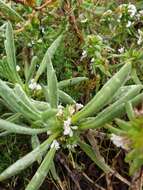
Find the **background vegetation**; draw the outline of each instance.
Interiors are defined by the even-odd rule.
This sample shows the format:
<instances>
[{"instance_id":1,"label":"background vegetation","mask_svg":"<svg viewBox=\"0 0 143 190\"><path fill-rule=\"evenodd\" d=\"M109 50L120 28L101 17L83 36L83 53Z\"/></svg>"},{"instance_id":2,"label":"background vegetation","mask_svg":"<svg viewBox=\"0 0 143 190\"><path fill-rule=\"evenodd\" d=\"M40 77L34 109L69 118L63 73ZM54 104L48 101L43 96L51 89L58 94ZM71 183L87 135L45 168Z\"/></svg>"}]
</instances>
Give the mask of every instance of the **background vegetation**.
<instances>
[{"instance_id":1,"label":"background vegetation","mask_svg":"<svg viewBox=\"0 0 143 190\"><path fill-rule=\"evenodd\" d=\"M68 189L75 190L86 189L108 190L129 189L134 190L142 189L143 175L142 167L143 161L143 155L142 150L143 142L142 137L143 133L142 126L143 123L142 98L136 106L130 101L138 95L142 95L143 67L142 63L143 55L143 5L142 1L131 1L73 0L53 0L43 6L45 2L40 0L34 1L17 1L6 1L0 0L0 78L5 81L7 86L13 89L15 83L19 83L23 88L27 96L37 101L45 101L45 97L40 89L47 85L47 73L45 69L38 77L38 83L40 86L38 90L33 90L30 86L30 80L34 78L41 64L43 58L48 48L62 35L62 38L52 58L53 67L54 67L58 81L61 81L75 77L84 77L89 78L75 85L69 85L64 88L64 92L70 95L74 100L80 104L86 105L102 88L106 82L114 76L121 68L127 64L132 64L132 70L128 69L124 75L129 75L125 85L121 88L117 88L118 92L112 99L106 102L101 109L106 111L100 116L108 115L108 107L114 104L119 99L126 96L126 94L133 93L132 97L124 100L126 114L123 116L119 114L112 119L106 120L99 129L89 129L77 135L87 146L83 146L79 143L77 147L66 147L70 144L68 140L63 139L63 147L56 151L54 160L56 171L53 169L47 176L40 189L61 189L63 190ZM9 134L3 135L4 131L0 127L0 174L10 165L14 163L32 150L31 137L20 134ZM39 166L39 162L35 162L32 166L28 167L19 174L7 180L0 182L0 189L5 190L24 190ZM14 72L6 69L6 59L8 56L4 42L8 41L8 21L12 25L14 36L16 64L16 71L14 76ZM1 101L0 112L0 118L18 124L26 125L30 123L26 116L19 117L18 120L9 116L13 116L10 108L4 102L3 90L0 90ZM84 128L95 120L82 120L80 124ZM47 138L47 134L42 134L38 136L40 143L44 142ZM36 66L31 69L31 73L28 75L32 62L34 56ZM113 169L105 173L105 163ZM32 122L32 128L40 125ZM115 105L114 110L120 106L121 102ZM8 4L8 8L4 7L2 3ZM68 103L65 109L66 111L70 104ZM104 96L108 96L108 94L103 92ZM98 164L99 159L102 164Z\"/></svg>"}]
</instances>

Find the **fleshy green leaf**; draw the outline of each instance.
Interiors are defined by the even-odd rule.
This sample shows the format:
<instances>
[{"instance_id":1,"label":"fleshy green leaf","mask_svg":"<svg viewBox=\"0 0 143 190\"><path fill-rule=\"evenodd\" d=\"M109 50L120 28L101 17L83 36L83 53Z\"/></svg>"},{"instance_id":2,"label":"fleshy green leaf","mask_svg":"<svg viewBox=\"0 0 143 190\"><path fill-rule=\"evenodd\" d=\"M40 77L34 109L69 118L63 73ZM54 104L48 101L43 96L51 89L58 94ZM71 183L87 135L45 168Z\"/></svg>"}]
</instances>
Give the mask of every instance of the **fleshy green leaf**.
<instances>
[{"instance_id":1,"label":"fleshy green leaf","mask_svg":"<svg viewBox=\"0 0 143 190\"><path fill-rule=\"evenodd\" d=\"M100 110L108 103L110 99L112 99L117 90L123 85L128 77L129 74L131 70L131 65L130 63L126 63L121 69L121 70L116 73L102 88L95 96L82 110L78 112L73 116L72 120L74 123L83 118L94 115Z\"/></svg>"},{"instance_id":2,"label":"fleshy green leaf","mask_svg":"<svg viewBox=\"0 0 143 190\"><path fill-rule=\"evenodd\" d=\"M48 173L50 169L51 165L52 162L55 154L56 150L55 148L51 148L49 152L48 152L40 166L37 171L28 185L25 190L38 190L42 184Z\"/></svg>"},{"instance_id":3,"label":"fleshy green leaf","mask_svg":"<svg viewBox=\"0 0 143 190\"><path fill-rule=\"evenodd\" d=\"M44 56L44 57L37 72L35 77L35 81L38 81L39 78L46 68L49 63L49 56L51 60L52 59L54 54L55 54L56 51L60 44L62 37L62 35L60 35L51 45L48 49Z\"/></svg>"}]
</instances>

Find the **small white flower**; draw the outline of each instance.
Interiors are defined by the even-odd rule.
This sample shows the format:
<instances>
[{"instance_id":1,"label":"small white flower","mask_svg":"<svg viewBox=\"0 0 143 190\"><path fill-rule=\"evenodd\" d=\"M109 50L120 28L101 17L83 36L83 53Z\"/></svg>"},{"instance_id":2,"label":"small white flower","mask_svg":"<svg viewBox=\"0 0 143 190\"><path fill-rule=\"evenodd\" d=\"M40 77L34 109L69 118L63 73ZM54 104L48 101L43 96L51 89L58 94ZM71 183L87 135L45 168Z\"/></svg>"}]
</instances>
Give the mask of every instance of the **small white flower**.
<instances>
[{"instance_id":1,"label":"small white flower","mask_svg":"<svg viewBox=\"0 0 143 190\"><path fill-rule=\"evenodd\" d=\"M78 146L77 145L77 144L68 144L67 147L69 149L73 149Z\"/></svg>"},{"instance_id":2,"label":"small white flower","mask_svg":"<svg viewBox=\"0 0 143 190\"><path fill-rule=\"evenodd\" d=\"M131 144L131 143L130 139L126 136L120 136L113 134L111 134L111 139L114 144L118 147L120 147L126 150L130 150Z\"/></svg>"},{"instance_id":3,"label":"small white flower","mask_svg":"<svg viewBox=\"0 0 143 190\"><path fill-rule=\"evenodd\" d=\"M20 66L18 65L16 65L16 71L19 72L20 70Z\"/></svg>"},{"instance_id":4,"label":"small white flower","mask_svg":"<svg viewBox=\"0 0 143 190\"><path fill-rule=\"evenodd\" d=\"M108 9L110 10L108 10L102 14L104 15L102 16L106 16L112 14L112 10Z\"/></svg>"},{"instance_id":5,"label":"small white flower","mask_svg":"<svg viewBox=\"0 0 143 190\"><path fill-rule=\"evenodd\" d=\"M92 58L91 61L91 63L94 63L95 59L96 58Z\"/></svg>"},{"instance_id":6,"label":"small white flower","mask_svg":"<svg viewBox=\"0 0 143 190\"><path fill-rule=\"evenodd\" d=\"M124 47L122 47L118 49L118 51L119 53L123 53L124 51Z\"/></svg>"},{"instance_id":7,"label":"small white flower","mask_svg":"<svg viewBox=\"0 0 143 190\"><path fill-rule=\"evenodd\" d=\"M119 9L125 8L127 5L128 4L121 4L120 6L119 4Z\"/></svg>"},{"instance_id":8,"label":"small white flower","mask_svg":"<svg viewBox=\"0 0 143 190\"><path fill-rule=\"evenodd\" d=\"M33 79L31 79L30 83L34 83L36 81Z\"/></svg>"},{"instance_id":9,"label":"small white flower","mask_svg":"<svg viewBox=\"0 0 143 190\"><path fill-rule=\"evenodd\" d=\"M33 45L36 43L32 40L31 43Z\"/></svg>"},{"instance_id":10,"label":"small white flower","mask_svg":"<svg viewBox=\"0 0 143 190\"><path fill-rule=\"evenodd\" d=\"M59 109L56 115L58 117L62 116L63 114L63 110L61 109Z\"/></svg>"},{"instance_id":11,"label":"small white flower","mask_svg":"<svg viewBox=\"0 0 143 190\"><path fill-rule=\"evenodd\" d=\"M29 86L30 89L33 90L41 90L42 89L41 85L36 83L34 79L31 79Z\"/></svg>"},{"instance_id":12,"label":"small white flower","mask_svg":"<svg viewBox=\"0 0 143 190\"><path fill-rule=\"evenodd\" d=\"M128 29L132 24L131 20L130 22L129 20L128 23L127 22L126 26Z\"/></svg>"},{"instance_id":13,"label":"small white flower","mask_svg":"<svg viewBox=\"0 0 143 190\"><path fill-rule=\"evenodd\" d=\"M36 86L36 90L41 90L42 88L40 84L37 84Z\"/></svg>"},{"instance_id":14,"label":"small white flower","mask_svg":"<svg viewBox=\"0 0 143 190\"><path fill-rule=\"evenodd\" d=\"M63 115L63 111L64 107L62 105L58 105L58 111L56 115L58 117L62 116Z\"/></svg>"},{"instance_id":15,"label":"small white flower","mask_svg":"<svg viewBox=\"0 0 143 190\"><path fill-rule=\"evenodd\" d=\"M31 43L26 44L29 46L27 47L31 47Z\"/></svg>"},{"instance_id":16,"label":"small white flower","mask_svg":"<svg viewBox=\"0 0 143 190\"><path fill-rule=\"evenodd\" d=\"M36 89L37 85L37 84L38 83L34 82L29 84L29 88L32 90Z\"/></svg>"},{"instance_id":17,"label":"small white flower","mask_svg":"<svg viewBox=\"0 0 143 190\"><path fill-rule=\"evenodd\" d=\"M87 54L86 50L83 50L82 55L80 59L81 62L86 56L87 58Z\"/></svg>"},{"instance_id":18,"label":"small white flower","mask_svg":"<svg viewBox=\"0 0 143 190\"><path fill-rule=\"evenodd\" d=\"M71 125L71 118L69 118L65 121L64 122L64 130L63 134L65 135L69 135L71 138L73 136L73 132L70 125Z\"/></svg>"},{"instance_id":19,"label":"small white flower","mask_svg":"<svg viewBox=\"0 0 143 190\"><path fill-rule=\"evenodd\" d=\"M62 105L58 105L58 109L63 109L64 107Z\"/></svg>"},{"instance_id":20,"label":"small white flower","mask_svg":"<svg viewBox=\"0 0 143 190\"><path fill-rule=\"evenodd\" d=\"M122 13L120 13L118 17L119 17L119 21L122 17Z\"/></svg>"},{"instance_id":21,"label":"small white flower","mask_svg":"<svg viewBox=\"0 0 143 190\"><path fill-rule=\"evenodd\" d=\"M142 17L143 15L143 10L140 10L139 13Z\"/></svg>"},{"instance_id":22,"label":"small white flower","mask_svg":"<svg viewBox=\"0 0 143 190\"><path fill-rule=\"evenodd\" d=\"M69 106L68 110L69 110L70 115L72 115L76 112L75 111L74 105L70 105L72 106Z\"/></svg>"},{"instance_id":23,"label":"small white flower","mask_svg":"<svg viewBox=\"0 0 143 190\"><path fill-rule=\"evenodd\" d=\"M71 124L71 118L70 117L65 121L64 122L64 126L70 126Z\"/></svg>"},{"instance_id":24,"label":"small white flower","mask_svg":"<svg viewBox=\"0 0 143 190\"><path fill-rule=\"evenodd\" d=\"M136 14L137 20L140 20L141 14L137 13L139 14Z\"/></svg>"},{"instance_id":25,"label":"small white flower","mask_svg":"<svg viewBox=\"0 0 143 190\"><path fill-rule=\"evenodd\" d=\"M47 131L47 135L51 135L52 132L49 130Z\"/></svg>"},{"instance_id":26,"label":"small white flower","mask_svg":"<svg viewBox=\"0 0 143 190\"><path fill-rule=\"evenodd\" d=\"M143 40L143 33L139 28L138 30L138 34L139 34L137 43L139 46L142 42Z\"/></svg>"},{"instance_id":27,"label":"small white flower","mask_svg":"<svg viewBox=\"0 0 143 190\"><path fill-rule=\"evenodd\" d=\"M137 40L137 44L140 45L142 42L142 38L141 37Z\"/></svg>"},{"instance_id":28,"label":"small white flower","mask_svg":"<svg viewBox=\"0 0 143 190\"><path fill-rule=\"evenodd\" d=\"M87 55L87 54L86 50L83 50L82 55L84 57L88 56Z\"/></svg>"},{"instance_id":29,"label":"small white flower","mask_svg":"<svg viewBox=\"0 0 143 190\"><path fill-rule=\"evenodd\" d=\"M72 126L70 127L74 130L77 130L78 128L78 126Z\"/></svg>"},{"instance_id":30,"label":"small white flower","mask_svg":"<svg viewBox=\"0 0 143 190\"><path fill-rule=\"evenodd\" d=\"M43 26L41 29L42 33L45 33L45 28Z\"/></svg>"},{"instance_id":31,"label":"small white flower","mask_svg":"<svg viewBox=\"0 0 143 190\"><path fill-rule=\"evenodd\" d=\"M89 20L86 18L84 19L83 20L82 18L81 23L85 23Z\"/></svg>"},{"instance_id":32,"label":"small white flower","mask_svg":"<svg viewBox=\"0 0 143 190\"><path fill-rule=\"evenodd\" d=\"M116 134L111 134L111 139L114 144L118 147L123 147L124 146L123 142L123 138L120 136L114 135Z\"/></svg>"},{"instance_id":33,"label":"small white flower","mask_svg":"<svg viewBox=\"0 0 143 190\"><path fill-rule=\"evenodd\" d=\"M137 10L135 6L136 5L130 4L128 6L128 12L132 18L135 14L136 14Z\"/></svg>"},{"instance_id":34,"label":"small white flower","mask_svg":"<svg viewBox=\"0 0 143 190\"><path fill-rule=\"evenodd\" d=\"M37 40L38 43L42 43L43 42L41 38Z\"/></svg>"},{"instance_id":35,"label":"small white flower","mask_svg":"<svg viewBox=\"0 0 143 190\"><path fill-rule=\"evenodd\" d=\"M76 111L81 110L79 109L83 108L83 105L79 103L76 103L75 107L76 105Z\"/></svg>"},{"instance_id":36,"label":"small white flower","mask_svg":"<svg viewBox=\"0 0 143 190\"><path fill-rule=\"evenodd\" d=\"M57 151L60 147L60 146L57 140L53 140L53 141L50 147L53 148L55 148Z\"/></svg>"},{"instance_id":37,"label":"small white flower","mask_svg":"<svg viewBox=\"0 0 143 190\"><path fill-rule=\"evenodd\" d=\"M70 135L68 136L72 137L73 136L73 132L70 126L64 126L64 133L62 133L66 136Z\"/></svg>"}]
</instances>

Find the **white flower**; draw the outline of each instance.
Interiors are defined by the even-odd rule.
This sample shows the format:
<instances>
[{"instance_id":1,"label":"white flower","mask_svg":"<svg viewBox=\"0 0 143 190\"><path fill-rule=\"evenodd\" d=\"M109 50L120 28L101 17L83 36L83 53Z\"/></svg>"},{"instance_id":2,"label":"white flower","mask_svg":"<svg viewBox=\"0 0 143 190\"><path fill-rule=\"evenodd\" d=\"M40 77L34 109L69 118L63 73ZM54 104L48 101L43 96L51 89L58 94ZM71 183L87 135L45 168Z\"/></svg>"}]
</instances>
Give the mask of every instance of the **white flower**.
<instances>
[{"instance_id":1,"label":"white flower","mask_svg":"<svg viewBox=\"0 0 143 190\"><path fill-rule=\"evenodd\" d=\"M70 105L72 106L69 106L68 110L69 110L70 115L72 115L76 112L75 111L74 105Z\"/></svg>"},{"instance_id":2,"label":"white flower","mask_svg":"<svg viewBox=\"0 0 143 190\"><path fill-rule=\"evenodd\" d=\"M91 61L91 63L94 63L95 59L96 58L92 58Z\"/></svg>"},{"instance_id":3,"label":"white flower","mask_svg":"<svg viewBox=\"0 0 143 190\"><path fill-rule=\"evenodd\" d=\"M60 116L59 117L63 115L63 111L64 107L62 105L58 105L58 114L57 112L56 116Z\"/></svg>"},{"instance_id":4,"label":"white flower","mask_svg":"<svg viewBox=\"0 0 143 190\"><path fill-rule=\"evenodd\" d=\"M83 20L82 18L81 23L85 23L89 20L86 18L84 19Z\"/></svg>"},{"instance_id":5,"label":"white flower","mask_svg":"<svg viewBox=\"0 0 143 190\"><path fill-rule=\"evenodd\" d=\"M86 56L87 58L87 54L86 50L83 50L82 55L80 59L81 62Z\"/></svg>"},{"instance_id":6,"label":"white flower","mask_svg":"<svg viewBox=\"0 0 143 190\"><path fill-rule=\"evenodd\" d=\"M120 147L126 150L129 150L130 148L131 143L130 139L124 136L122 136L124 137L120 136L114 134L111 134L111 139L114 144L118 147Z\"/></svg>"},{"instance_id":7,"label":"white flower","mask_svg":"<svg viewBox=\"0 0 143 190\"><path fill-rule=\"evenodd\" d=\"M142 38L140 36L138 40L137 39L137 43L139 46L142 42Z\"/></svg>"},{"instance_id":8,"label":"white flower","mask_svg":"<svg viewBox=\"0 0 143 190\"><path fill-rule=\"evenodd\" d=\"M65 121L64 122L64 126L70 126L71 124L71 118L70 117Z\"/></svg>"},{"instance_id":9,"label":"white flower","mask_svg":"<svg viewBox=\"0 0 143 190\"><path fill-rule=\"evenodd\" d=\"M112 10L108 9L110 10L108 10L102 14L104 15L102 16L106 16L112 14Z\"/></svg>"},{"instance_id":10,"label":"white flower","mask_svg":"<svg viewBox=\"0 0 143 190\"><path fill-rule=\"evenodd\" d=\"M88 56L87 55L87 54L86 50L83 50L82 55L84 57Z\"/></svg>"},{"instance_id":11,"label":"white flower","mask_svg":"<svg viewBox=\"0 0 143 190\"><path fill-rule=\"evenodd\" d=\"M45 28L43 26L41 29L42 33L45 33Z\"/></svg>"},{"instance_id":12,"label":"white flower","mask_svg":"<svg viewBox=\"0 0 143 190\"><path fill-rule=\"evenodd\" d=\"M122 47L118 49L118 51L119 53L123 53L124 51L124 47Z\"/></svg>"},{"instance_id":13,"label":"white flower","mask_svg":"<svg viewBox=\"0 0 143 190\"><path fill-rule=\"evenodd\" d=\"M119 17L119 21L122 17L122 13L120 13L118 17Z\"/></svg>"},{"instance_id":14,"label":"white flower","mask_svg":"<svg viewBox=\"0 0 143 190\"><path fill-rule=\"evenodd\" d=\"M36 90L41 90L42 88L40 84L37 84L36 86Z\"/></svg>"},{"instance_id":15,"label":"white flower","mask_svg":"<svg viewBox=\"0 0 143 190\"><path fill-rule=\"evenodd\" d=\"M41 85L36 83L34 79L31 79L29 86L30 89L33 90L41 90L42 89Z\"/></svg>"},{"instance_id":16,"label":"white flower","mask_svg":"<svg viewBox=\"0 0 143 190\"><path fill-rule=\"evenodd\" d=\"M77 144L68 144L67 147L69 149L73 149L78 146L77 145Z\"/></svg>"},{"instance_id":17,"label":"white flower","mask_svg":"<svg viewBox=\"0 0 143 190\"><path fill-rule=\"evenodd\" d=\"M50 147L53 148L55 148L57 151L60 147L60 146L57 140L53 140L53 141Z\"/></svg>"},{"instance_id":18,"label":"white flower","mask_svg":"<svg viewBox=\"0 0 143 190\"><path fill-rule=\"evenodd\" d=\"M116 134L111 134L111 139L114 144L118 147L123 147L124 146L123 142L123 138L120 136L114 135Z\"/></svg>"},{"instance_id":19,"label":"white flower","mask_svg":"<svg viewBox=\"0 0 143 190\"><path fill-rule=\"evenodd\" d=\"M119 4L119 9L121 9L127 6L127 4L121 4L120 6Z\"/></svg>"},{"instance_id":20,"label":"white flower","mask_svg":"<svg viewBox=\"0 0 143 190\"><path fill-rule=\"evenodd\" d=\"M138 34L139 34L137 43L139 46L142 42L143 40L142 36L143 38L143 33L139 28L138 30Z\"/></svg>"},{"instance_id":21,"label":"white flower","mask_svg":"<svg viewBox=\"0 0 143 190\"><path fill-rule=\"evenodd\" d=\"M64 122L64 130L63 134L65 135L69 135L71 138L73 136L73 132L70 125L71 125L71 118L69 118L65 121Z\"/></svg>"},{"instance_id":22,"label":"white flower","mask_svg":"<svg viewBox=\"0 0 143 190\"><path fill-rule=\"evenodd\" d=\"M30 82L33 83L36 81L33 79L32 78Z\"/></svg>"},{"instance_id":23,"label":"white flower","mask_svg":"<svg viewBox=\"0 0 143 190\"><path fill-rule=\"evenodd\" d=\"M37 84L38 83L34 82L29 84L29 88L32 90L36 89L37 85Z\"/></svg>"},{"instance_id":24,"label":"white flower","mask_svg":"<svg viewBox=\"0 0 143 190\"><path fill-rule=\"evenodd\" d=\"M141 15L138 13L137 15L136 13L137 20L140 20Z\"/></svg>"},{"instance_id":25,"label":"white flower","mask_svg":"<svg viewBox=\"0 0 143 190\"><path fill-rule=\"evenodd\" d=\"M78 128L78 126L72 126L70 127L74 130L77 130Z\"/></svg>"},{"instance_id":26,"label":"white flower","mask_svg":"<svg viewBox=\"0 0 143 190\"><path fill-rule=\"evenodd\" d=\"M137 19L139 20L141 16L142 18L143 14L143 10L141 10L137 13L139 14L136 14Z\"/></svg>"},{"instance_id":27,"label":"white flower","mask_svg":"<svg viewBox=\"0 0 143 190\"><path fill-rule=\"evenodd\" d=\"M139 13L142 17L143 15L143 10L140 10Z\"/></svg>"},{"instance_id":28,"label":"white flower","mask_svg":"<svg viewBox=\"0 0 143 190\"><path fill-rule=\"evenodd\" d=\"M132 21L131 23L130 19L126 25L127 29L128 28L132 25Z\"/></svg>"},{"instance_id":29,"label":"white flower","mask_svg":"<svg viewBox=\"0 0 143 190\"><path fill-rule=\"evenodd\" d=\"M20 71L20 66L18 65L16 65L16 70L17 72Z\"/></svg>"},{"instance_id":30,"label":"white flower","mask_svg":"<svg viewBox=\"0 0 143 190\"><path fill-rule=\"evenodd\" d=\"M73 136L73 132L70 126L64 126L64 133L63 134L67 136L68 134L71 138Z\"/></svg>"},{"instance_id":31,"label":"white flower","mask_svg":"<svg viewBox=\"0 0 143 190\"><path fill-rule=\"evenodd\" d=\"M130 4L128 6L128 12L132 18L135 14L136 14L137 10L135 6L136 5Z\"/></svg>"},{"instance_id":32,"label":"white flower","mask_svg":"<svg viewBox=\"0 0 143 190\"><path fill-rule=\"evenodd\" d=\"M75 107L76 105L76 111L81 110L79 109L83 108L83 105L79 103L76 103Z\"/></svg>"},{"instance_id":33,"label":"white flower","mask_svg":"<svg viewBox=\"0 0 143 190\"><path fill-rule=\"evenodd\" d=\"M49 130L47 131L47 135L51 135L52 132Z\"/></svg>"},{"instance_id":34,"label":"white flower","mask_svg":"<svg viewBox=\"0 0 143 190\"><path fill-rule=\"evenodd\" d=\"M41 38L37 40L38 43L42 43L42 39Z\"/></svg>"}]
</instances>

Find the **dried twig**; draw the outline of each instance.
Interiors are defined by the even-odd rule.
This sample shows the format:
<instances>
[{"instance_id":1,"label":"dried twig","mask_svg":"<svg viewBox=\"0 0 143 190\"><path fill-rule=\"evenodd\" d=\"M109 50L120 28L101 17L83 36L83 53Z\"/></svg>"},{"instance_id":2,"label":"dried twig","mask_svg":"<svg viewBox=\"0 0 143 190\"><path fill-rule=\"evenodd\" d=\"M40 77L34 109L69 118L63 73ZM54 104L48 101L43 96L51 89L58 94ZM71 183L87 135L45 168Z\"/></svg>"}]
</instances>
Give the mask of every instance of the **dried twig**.
<instances>
[{"instance_id":1,"label":"dried twig","mask_svg":"<svg viewBox=\"0 0 143 190\"><path fill-rule=\"evenodd\" d=\"M96 155L99 160L103 160L104 163L104 159L101 155L97 144L96 138L95 140L93 133L92 135L92 130L89 130L87 136L88 139L93 148L94 152L95 150ZM130 186L130 182L128 180L121 176L121 175L111 168L110 169L110 173L121 181L128 185L129 186Z\"/></svg>"},{"instance_id":2,"label":"dried twig","mask_svg":"<svg viewBox=\"0 0 143 190\"><path fill-rule=\"evenodd\" d=\"M68 173L68 175L72 180L75 184L78 190L81 190L79 182L77 178L77 174L76 176L75 172L72 171L69 167L67 163L67 161L64 154L61 152L59 153L58 153L56 157L58 161L62 164L67 171Z\"/></svg>"},{"instance_id":3,"label":"dried twig","mask_svg":"<svg viewBox=\"0 0 143 190\"><path fill-rule=\"evenodd\" d=\"M52 0L46 0L46 2L40 6L35 8L37 10L41 10L47 6L48 5L52 3Z\"/></svg>"},{"instance_id":4,"label":"dried twig","mask_svg":"<svg viewBox=\"0 0 143 190\"><path fill-rule=\"evenodd\" d=\"M142 190L143 188L143 169L142 167L139 171L134 174L132 180L131 185L129 189L130 190Z\"/></svg>"}]
</instances>

